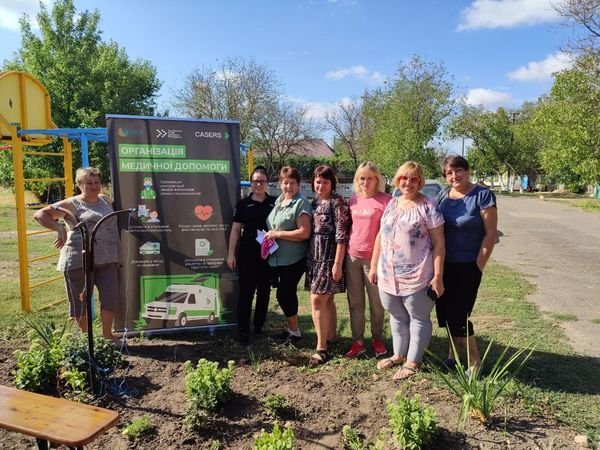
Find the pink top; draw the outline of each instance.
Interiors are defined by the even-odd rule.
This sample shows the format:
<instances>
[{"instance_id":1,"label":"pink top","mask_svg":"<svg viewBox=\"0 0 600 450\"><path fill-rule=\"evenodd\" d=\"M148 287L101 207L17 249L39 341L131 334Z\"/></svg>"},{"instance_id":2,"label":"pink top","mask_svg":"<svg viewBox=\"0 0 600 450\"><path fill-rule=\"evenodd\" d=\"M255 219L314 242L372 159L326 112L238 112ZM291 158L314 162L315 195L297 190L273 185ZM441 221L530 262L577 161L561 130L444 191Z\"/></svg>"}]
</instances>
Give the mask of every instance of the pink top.
<instances>
[{"instance_id":1,"label":"pink top","mask_svg":"<svg viewBox=\"0 0 600 450\"><path fill-rule=\"evenodd\" d=\"M412 294L424 288L433 276L433 269L432 242L428 230L444 225L444 219L436 201L428 197L424 197L421 201L412 207L405 209L399 209L397 205L399 198L392 200L386 208L381 220L380 243L380 254L377 270L379 288L392 295L405 296Z\"/></svg>"},{"instance_id":2,"label":"pink top","mask_svg":"<svg viewBox=\"0 0 600 450\"><path fill-rule=\"evenodd\" d=\"M392 198L389 194L381 192L371 197L366 197L354 195L350 198L348 204L350 209L352 220L352 224L350 234L350 238L347 251L352 256L356 258L370 260L372 255L374 243L375 239L380 227L380 220L386 206Z\"/></svg>"}]
</instances>

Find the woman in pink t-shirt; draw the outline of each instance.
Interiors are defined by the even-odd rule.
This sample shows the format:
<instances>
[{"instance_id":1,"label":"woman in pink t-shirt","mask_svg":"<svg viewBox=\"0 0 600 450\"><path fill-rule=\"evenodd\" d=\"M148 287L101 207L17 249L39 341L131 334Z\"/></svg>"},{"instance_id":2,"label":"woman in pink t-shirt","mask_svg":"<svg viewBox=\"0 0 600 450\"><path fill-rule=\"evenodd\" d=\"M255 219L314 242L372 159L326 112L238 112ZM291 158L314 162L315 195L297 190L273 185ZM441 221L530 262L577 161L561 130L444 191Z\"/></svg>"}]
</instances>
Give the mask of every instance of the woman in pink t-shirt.
<instances>
[{"instance_id":1,"label":"woman in pink t-shirt","mask_svg":"<svg viewBox=\"0 0 600 450\"><path fill-rule=\"evenodd\" d=\"M354 194L348 202L352 218L352 224L345 262L347 293L350 315L350 321L353 343L346 356L353 358L365 353L364 335L365 329L365 288L369 299L370 320L373 352L376 356L385 355L387 351L382 341L385 311L381 303L377 286L369 281L368 276L375 239L379 230L381 216L391 198L389 194L385 193L385 181L379 169L374 163L367 161L359 166L354 177Z\"/></svg>"},{"instance_id":2,"label":"woman in pink t-shirt","mask_svg":"<svg viewBox=\"0 0 600 450\"><path fill-rule=\"evenodd\" d=\"M436 202L418 191L424 186L423 170L419 164L409 161L401 166L394 177L393 184L400 189L402 196L395 197L387 206L382 216L380 229L375 242L369 275L371 282L377 283L383 307L389 312L394 354L378 363L378 368L383 369L401 365L394 375L393 379L406 379L412 375L420 368L424 352L429 344L432 333L430 314L434 304L433 297L442 295L444 291L443 272L445 252L444 229L444 219Z\"/></svg>"}]
</instances>

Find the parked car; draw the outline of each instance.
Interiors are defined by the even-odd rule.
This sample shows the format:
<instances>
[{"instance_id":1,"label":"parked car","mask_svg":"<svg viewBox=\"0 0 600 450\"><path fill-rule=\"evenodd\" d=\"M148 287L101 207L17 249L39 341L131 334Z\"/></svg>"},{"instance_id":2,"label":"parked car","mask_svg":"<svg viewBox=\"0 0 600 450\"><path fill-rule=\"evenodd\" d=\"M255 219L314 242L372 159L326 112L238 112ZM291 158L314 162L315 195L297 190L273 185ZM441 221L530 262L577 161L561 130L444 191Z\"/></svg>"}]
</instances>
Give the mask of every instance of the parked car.
<instances>
[{"instance_id":1,"label":"parked car","mask_svg":"<svg viewBox=\"0 0 600 450\"><path fill-rule=\"evenodd\" d=\"M435 198L437 195L444 187L440 182L436 180L430 179L431 180L426 180L424 185L420 192L430 197ZM393 194L394 198L402 195L401 189L395 188Z\"/></svg>"}]
</instances>

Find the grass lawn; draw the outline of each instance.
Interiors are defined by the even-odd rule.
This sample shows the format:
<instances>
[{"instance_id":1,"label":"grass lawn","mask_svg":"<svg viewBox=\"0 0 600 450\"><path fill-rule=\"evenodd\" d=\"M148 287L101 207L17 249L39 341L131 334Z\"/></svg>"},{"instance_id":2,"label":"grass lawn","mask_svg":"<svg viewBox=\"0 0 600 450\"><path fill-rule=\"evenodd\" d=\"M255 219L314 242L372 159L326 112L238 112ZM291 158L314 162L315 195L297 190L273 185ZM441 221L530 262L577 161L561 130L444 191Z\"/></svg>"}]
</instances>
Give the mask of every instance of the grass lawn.
<instances>
[{"instance_id":1,"label":"grass lawn","mask_svg":"<svg viewBox=\"0 0 600 450\"><path fill-rule=\"evenodd\" d=\"M486 270L473 316L481 352L491 342L492 361L507 346L513 349L518 349L541 337L536 350L516 381L509 385L508 400L521 402L531 411L555 416L574 429L597 440L600 436L600 385L598 381L599 365L594 359L575 354L569 346L559 323L570 318L544 315L525 298L536 289L525 277L509 268L493 263ZM14 206L6 199L13 197L2 191L0 198L0 277L2 284L0 294L0 327L2 340L15 340L14 348L23 348L27 326L21 321L17 247L14 219ZM32 295L33 315L63 320L66 315L66 302L41 310L42 306L65 297L62 282L55 282L36 290ZM371 359L350 360L337 356L331 363L338 366L342 377L355 383L368 383L376 370ZM350 341L348 310L345 293L335 297L338 310L338 333L340 341L333 349L342 355ZM300 291L300 323L307 339L314 337L308 293ZM30 257L52 252L53 235L49 234L30 238ZM30 273L33 280L56 276L54 257L32 265ZM447 343L444 330L435 327L430 349L440 357L445 358ZM441 379L433 372L425 371L422 376L429 379L434 385L442 387ZM282 320L273 297L269 321ZM259 366L263 354L249 354L251 361ZM387 344L391 349L391 341L388 337ZM389 337L389 327L386 323L387 333Z\"/></svg>"}]
</instances>

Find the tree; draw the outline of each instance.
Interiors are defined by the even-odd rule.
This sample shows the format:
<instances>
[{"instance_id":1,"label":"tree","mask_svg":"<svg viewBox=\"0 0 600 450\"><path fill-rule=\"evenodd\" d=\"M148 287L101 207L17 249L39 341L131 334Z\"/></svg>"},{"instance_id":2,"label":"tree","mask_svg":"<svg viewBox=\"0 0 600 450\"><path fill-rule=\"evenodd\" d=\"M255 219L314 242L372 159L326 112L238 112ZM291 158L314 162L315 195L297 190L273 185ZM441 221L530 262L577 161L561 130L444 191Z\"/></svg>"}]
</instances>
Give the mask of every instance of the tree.
<instances>
[{"instance_id":1,"label":"tree","mask_svg":"<svg viewBox=\"0 0 600 450\"><path fill-rule=\"evenodd\" d=\"M334 150L337 155L347 157L351 160L354 171L364 161L366 156L368 147L367 145L372 127L369 119L365 116L362 101L356 98L353 98L347 101L343 101L338 104L336 110L329 112L325 115L325 128L333 132L336 139Z\"/></svg>"},{"instance_id":2,"label":"tree","mask_svg":"<svg viewBox=\"0 0 600 450\"><path fill-rule=\"evenodd\" d=\"M313 130L313 123L307 116L307 107L298 107L287 101L282 101L265 111L257 118L253 132L254 140L254 146L262 157L269 173L276 174L282 166L286 165L286 159L293 155L301 155L305 144L312 138Z\"/></svg>"},{"instance_id":3,"label":"tree","mask_svg":"<svg viewBox=\"0 0 600 450\"><path fill-rule=\"evenodd\" d=\"M100 15L98 11L76 11L73 0L56 0L50 12L42 2L37 17L39 33L34 33L26 15L20 20L22 44L14 59L6 64L3 70L22 70L38 78L50 94L53 120L59 128L104 127L106 113L154 115L155 99L161 84L157 79L155 66L144 60L130 61L125 51L113 42L103 43L99 27ZM96 143L90 147L90 163L98 167L108 176L108 162L106 156L106 145ZM55 174L60 173L62 167L57 158L37 158L33 166ZM80 159L79 146L74 145L74 163Z\"/></svg>"},{"instance_id":4,"label":"tree","mask_svg":"<svg viewBox=\"0 0 600 450\"><path fill-rule=\"evenodd\" d=\"M538 152L540 145L530 127L531 117L531 112L535 107L531 104L524 105L522 109L510 112L500 107L494 112L486 111L483 107L479 107L463 104L459 115L452 120L448 128L449 137L464 137L469 138L474 142L468 154L468 158L473 170L482 178L495 174L521 175L527 175L534 179L539 167Z\"/></svg>"},{"instance_id":5,"label":"tree","mask_svg":"<svg viewBox=\"0 0 600 450\"><path fill-rule=\"evenodd\" d=\"M378 161L383 171L388 174L393 174L398 166L407 160L415 160L423 165L427 174L438 174L440 154L432 146L434 140L439 136L444 124L455 112L454 85L443 64L435 64L426 61L415 55L409 62L400 65L395 78L389 82L387 87L378 89L365 96L365 113L373 124L373 135L368 154L369 158Z\"/></svg>"},{"instance_id":6,"label":"tree","mask_svg":"<svg viewBox=\"0 0 600 450\"><path fill-rule=\"evenodd\" d=\"M580 58L572 69L563 71L555 75L555 81L549 96L543 100L534 115L533 122L540 136L542 136L541 165L546 173L573 190L579 190L590 184L600 183L600 57L589 55Z\"/></svg>"},{"instance_id":7,"label":"tree","mask_svg":"<svg viewBox=\"0 0 600 450\"><path fill-rule=\"evenodd\" d=\"M597 52L600 41L600 0L562 0L552 5L558 14L563 17L565 25L582 31L567 43L567 50L574 51L581 54Z\"/></svg>"},{"instance_id":8,"label":"tree","mask_svg":"<svg viewBox=\"0 0 600 450\"><path fill-rule=\"evenodd\" d=\"M240 120L240 131L242 143L250 143L253 137L252 133L258 120L262 115L272 113L281 98L281 84L271 69L251 59L235 58L226 58L218 68L205 67L196 69L186 78L185 85L176 95L175 108L183 114L193 118L206 118L218 120Z\"/></svg>"}]
</instances>

